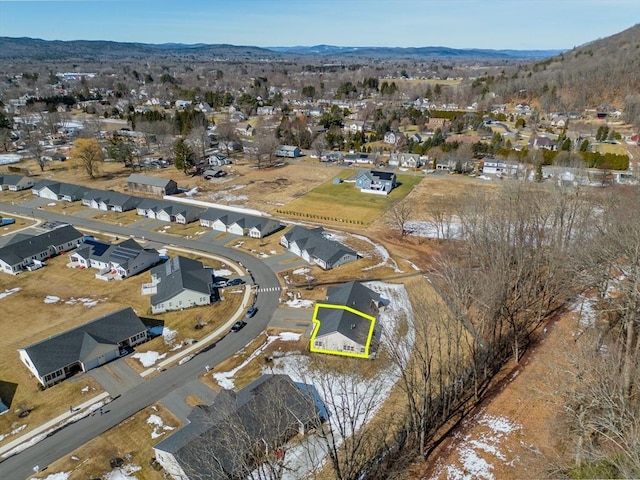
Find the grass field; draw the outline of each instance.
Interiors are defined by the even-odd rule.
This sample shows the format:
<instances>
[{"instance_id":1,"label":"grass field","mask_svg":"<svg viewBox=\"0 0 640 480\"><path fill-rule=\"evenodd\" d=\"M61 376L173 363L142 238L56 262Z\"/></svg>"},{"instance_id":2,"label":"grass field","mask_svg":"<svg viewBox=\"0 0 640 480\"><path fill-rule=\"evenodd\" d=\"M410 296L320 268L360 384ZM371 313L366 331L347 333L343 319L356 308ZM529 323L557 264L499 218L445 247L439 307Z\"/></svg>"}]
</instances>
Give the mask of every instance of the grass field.
<instances>
[{"instance_id":1,"label":"grass field","mask_svg":"<svg viewBox=\"0 0 640 480\"><path fill-rule=\"evenodd\" d=\"M412 191L422 180L423 176L397 175L400 185L390 192L387 196L363 193L352 183L343 182L338 184L333 184L333 179L325 182L302 197L280 208L275 212L289 217L332 224L348 224L369 225L377 219L393 204L400 201ZM358 171L356 170L344 169L337 175L344 180Z\"/></svg>"}]
</instances>

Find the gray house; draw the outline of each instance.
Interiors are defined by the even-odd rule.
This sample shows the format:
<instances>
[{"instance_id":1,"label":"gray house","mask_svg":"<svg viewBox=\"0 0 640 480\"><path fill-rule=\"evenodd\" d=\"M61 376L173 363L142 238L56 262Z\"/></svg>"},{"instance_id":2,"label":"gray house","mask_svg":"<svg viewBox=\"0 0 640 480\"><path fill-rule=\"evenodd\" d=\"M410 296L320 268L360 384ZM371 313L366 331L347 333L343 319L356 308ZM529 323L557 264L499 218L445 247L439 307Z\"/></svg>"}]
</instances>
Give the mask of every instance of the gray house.
<instances>
[{"instance_id":1,"label":"gray house","mask_svg":"<svg viewBox=\"0 0 640 480\"><path fill-rule=\"evenodd\" d=\"M82 204L91 208L107 211L123 212L135 209L142 200L141 198L122 193L109 190L108 191L95 189L92 189L85 193L82 199Z\"/></svg>"},{"instance_id":2,"label":"gray house","mask_svg":"<svg viewBox=\"0 0 640 480\"><path fill-rule=\"evenodd\" d=\"M59 201L74 202L82 199L85 194L90 190L88 187L67 183L48 180L41 180L32 186L32 193L39 197Z\"/></svg>"},{"instance_id":3,"label":"gray house","mask_svg":"<svg viewBox=\"0 0 640 480\"><path fill-rule=\"evenodd\" d=\"M349 248L335 241L327 239L322 233L324 230L320 227L312 229L307 229L300 226L294 226L290 231L282 236L280 240L280 244L290 251L299 256L309 263L318 265L322 268L326 270L354 261L360 258L356 252Z\"/></svg>"},{"instance_id":4,"label":"gray house","mask_svg":"<svg viewBox=\"0 0 640 480\"><path fill-rule=\"evenodd\" d=\"M388 165L391 166L407 168L419 168L423 163L420 155L411 153L392 153L389 158Z\"/></svg>"},{"instance_id":5,"label":"gray house","mask_svg":"<svg viewBox=\"0 0 640 480\"><path fill-rule=\"evenodd\" d=\"M375 329L379 310L384 303L379 294L357 282L349 282L338 287L328 287L326 301L317 304L313 319L315 326L311 339L310 351L320 353L337 354L362 358L368 358L375 353L371 350L372 342L377 341Z\"/></svg>"},{"instance_id":6,"label":"gray house","mask_svg":"<svg viewBox=\"0 0 640 480\"><path fill-rule=\"evenodd\" d=\"M16 274L30 269L35 265L41 265L44 260L75 248L82 242L83 234L70 225L66 225L35 236L29 236L22 234L18 234L4 246L0 248L0 268L4 273Z\"/></svg>"},{"instance_id":7,"label":"gray house","mask_svg":"<svg viewBox=\"0 0 640 480\"><path fill-rule=\"evenodd\" d=\"M104 275L114 271L121 279L135 275L158 263L159 259L159 254L157 250L144 248L133 239L128 239L118 244L113 244L90 238L85 238L82 244L69 256L71 260L86 268L95 268L100 270L100 275L105 278Z\"/></svg>"},{"instance_id":8,"label":"gray house","mask_svg":"<svg viewBox=\"0 0 640 480\"><path fill-rule=\"evenodd\" d=\"M27 189L33 187L34 183L33 178L22 175L12 174L6 174L4 175L0 175L0 191L5 190L14 191L18 191Z\"/></svg>"},{"instance_id":9,"label":"gray house","mask_svg":"<svg viewBox=\"0 0 640 480\"><path fill-rule=\"evenodd\" d=\"M189 424L154 446L155 458L173 478L182 480L195 479L221 480L246 478L260 463L268 453L278 452L293 437L318 427L326 418L326 410L315 388L311 385L294 383L288 375L264 375L237 392L227 389L219 392L210 406L201 405L194 408L188 417Z\"/></svg>"},{"instance_id":10,"label":"gray house","mask_svg":"<svg viewBox=\"0 0 640 480\"><path fill-rule=\"evenodd\" d=\"M294 158L302 156L302 153L299 147L295 146L283 145L277 147L275 154L279 157L283 157Z\"/></svg>"},{"instance_id":11,"label":"gray house","mask_svg":"<svg viewBox=\"0 0 640 480\"><path fill-rule=\"evenodd\" d=\"M279 221L265 217L249 215L212 208L208 208L200 217L200 225L206 227L212 228L213 230L231 233L235 235L246 236L253 238L263 238L279 230L283 227Z\"/></svg>"},{"instance_id":12,"label":"gray house","mask_svg":"<svg viewBox=\"0 0 640 480\"><path fill-rule=\"evenodd\" d=\"M18 349L20 359L44 387L53 385L78 372L85 372L104 364L119 357L130 348L147 340L147 328L131 308L127 307L67 331L28 346Z\"/></svg>"},{"instance_id":13,"label":"gray house","mask_svg":"<svg viewBox=\"0 0 640 480\"><path fill-rule=\"evenodd\" d=\"M168 195L172 195L178 193L177 183L175 181L158 177L149 176L138 174L131 174L127 179L127 183L129 191L147 193L161 196Z\"/></svg>"},{"instance_id":14,"label":"gray house","mask_svg":"<svg viewBox=\"0 0 640 480\"><path fill-rule=\"evenodd\" d=\"M207 305L214 301L216 292L213 286L214 270L209 267L204 267L202 262L179 256L170 259L166 262L151 269L152 288L144 290L144 293L153 294L151 298L151 309L153 314L174 310L180 310L194 306Z\"/></svg>"},{"instance_id":15,"label":"gray house","mask_svg":"<svg viewBox=\"0 0 640 480\"><path fill-rule=\"evenodd\" d=\"M386 195L397 185L396 175L392 172L369 170L365 170L356 174L355 179L356 186L362 192Z\"/></svg>"}]
</instances>

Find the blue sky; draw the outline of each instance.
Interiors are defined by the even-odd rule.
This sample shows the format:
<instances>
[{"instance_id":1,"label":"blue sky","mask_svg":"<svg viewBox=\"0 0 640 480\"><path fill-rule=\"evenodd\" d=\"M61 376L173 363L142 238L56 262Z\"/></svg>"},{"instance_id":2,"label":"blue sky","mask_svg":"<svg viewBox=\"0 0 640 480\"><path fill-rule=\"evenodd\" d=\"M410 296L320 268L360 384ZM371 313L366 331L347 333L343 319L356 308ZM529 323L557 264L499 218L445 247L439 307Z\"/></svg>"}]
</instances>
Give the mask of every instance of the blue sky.
<instances>
[{"instance_id":1,"label":"blue sky","mask_svg":"<svg viewBox=\"0 0 640 480\"><path fill-rule=\"evenodd\" d=\"M40 38L50 40L106 40L151 43L226 43L238 45L281 46L325 44L347 46L444 46L458 48L531 49L566 49L619 32L640 22L640 0L170 0L82 0L60 1L0 0L0 36Z\"/></svg>"}]
</instances>

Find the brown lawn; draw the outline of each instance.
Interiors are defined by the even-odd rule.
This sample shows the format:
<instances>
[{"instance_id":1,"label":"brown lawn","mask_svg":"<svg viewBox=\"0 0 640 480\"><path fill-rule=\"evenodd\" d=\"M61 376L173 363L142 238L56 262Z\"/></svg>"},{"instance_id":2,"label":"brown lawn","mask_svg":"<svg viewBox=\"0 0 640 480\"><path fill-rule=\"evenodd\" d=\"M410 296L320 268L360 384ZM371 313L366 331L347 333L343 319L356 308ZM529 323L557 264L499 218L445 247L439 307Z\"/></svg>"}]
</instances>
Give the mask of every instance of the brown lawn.
<instances>
[{"instance_id":1,"label":"brown lawn","mask_svg":"<svg viewBox=\"0 0 640 480\"><path fill-rule=\"evenodd\" d=\"M45 478L49 475L60 472L70 472L69 480L84 480L92 478L102 478L111 471L110 462L113 458L122 458L126 465L141 467L132 475L141 480L160 480L164 478L163 471L156 471L149 463L154 456L152 447L182 426L180 420L172 414L161 404L156 404L142 410L120 424L48 466L47 470L31 478ZM162 425L150 423L160 418ZM92 421L91 417L81 420L85 422Z\"/></svg>"},{"instance_id":2,"label":"brown lawn","mask_svg":"<svg viewBox=\"0 0 640 480\"><path fill-rule=\"evenodd\" d=\"M132 307L140 317L150 317L149 298L140 294L142 284L150 281L149 271L122 281L105 282L95 278L96 269L72 269L65 267L68 260L66 254L49 260L45 268L15 276L0 274L0 292L15 288L21 290L0 300L3 314L1 319L3 334L0 338L0 351L5 352L0 358L0 380L17 386L11 406L12 413L0 416L0 433L7 433L24 424L28 425L21 433L64 412L70 404L80 404L90 396L81 389L89 386L93 397L101 388L93 384L89 376L82 374L42 391L27 369L19 359L17 349L125 307ZM194 308L153 316L154 320L162 322L166 327L176 331L176 336L172 344L165 344L161 336L135 348L141 352L152 350L162 354L170 352L174 346L202 338L223 324L241 305L242 293L225 292L224 301L208 306ZM17 423L16 409L34 409L25 422ZM194 257L217 269L222 265L219 261L206 257ZM127 356L127 361L138 371L145 370L138 361ZM199 317L205 328L195 329ZM59 301L44 303L47 296ZM7 437L2 441L7 442L12 438Z\"/></svg>"}]
</instances>

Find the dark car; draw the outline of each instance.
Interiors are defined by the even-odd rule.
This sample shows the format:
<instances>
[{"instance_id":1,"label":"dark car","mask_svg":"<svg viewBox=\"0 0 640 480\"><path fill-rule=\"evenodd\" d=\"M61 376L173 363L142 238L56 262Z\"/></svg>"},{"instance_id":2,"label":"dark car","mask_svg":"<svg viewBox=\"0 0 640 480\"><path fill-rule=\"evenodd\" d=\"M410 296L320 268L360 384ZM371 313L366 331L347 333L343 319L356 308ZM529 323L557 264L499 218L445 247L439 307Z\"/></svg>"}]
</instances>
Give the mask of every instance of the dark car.
<instances>
[{"instance_id":1,"label":"dark car","mask_svg":"<svg viewBox=\"0 0 640 480\"><path fill-rule=\"evenodd\" d=\"M233 286L242 285L246 283L243 279L239 278L235 278L233 279L232 279L227 282L227 286Z\"/></svg>"},{"instance_id":2,"label":"dark car","mask_svg":"<svg viewBox=\"0 0 640 480\"><path fill-rule=\"evenodd\" d=\"M232 326L231 331L232 332L234 333L237 332L247 325L247 323L243 321L238 321Z\"/></svg>"},{"instance_id":3,"label":"dark car","mask_svg":"<svg viewBox=\"0 0 640 480\"><path fill-rule=\"evenodd\" d=\"M247 310L247 311L245 315L246 318L250 318L254 316L257 312L257 307L253 306Z\"/></svg>"}]
</instances>

